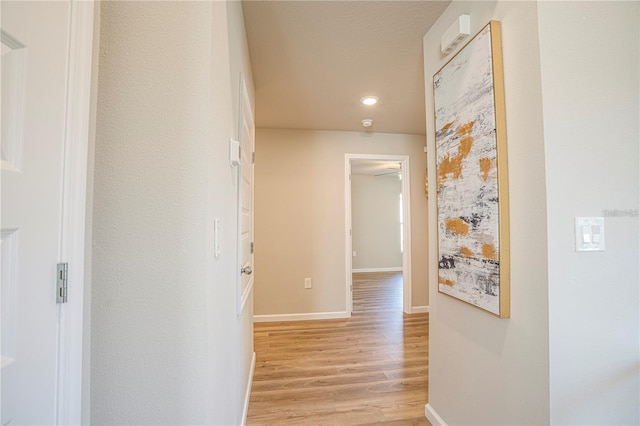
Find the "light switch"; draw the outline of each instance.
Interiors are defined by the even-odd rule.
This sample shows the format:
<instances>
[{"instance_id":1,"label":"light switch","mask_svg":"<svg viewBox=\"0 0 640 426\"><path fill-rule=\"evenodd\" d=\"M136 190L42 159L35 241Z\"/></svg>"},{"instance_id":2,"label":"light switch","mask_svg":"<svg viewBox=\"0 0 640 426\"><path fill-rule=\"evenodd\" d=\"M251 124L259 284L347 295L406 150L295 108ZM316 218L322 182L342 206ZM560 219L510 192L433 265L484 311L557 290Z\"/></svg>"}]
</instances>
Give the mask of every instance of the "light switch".
<instances>
[{"instance_id":1,"label":"light switch","mask_svg":"<svg viewBox=\"0 0 640 426\"><path fill-rule=\"evenodd\" d=\"M576 251L605 251L604 219L603 217L575 217L575 229Z\"/></svg>"},{"instance_id":2,"label":"light switch","mask_svg":"<svg viewBox=\"0 0 640 426\"><path fill-rule=\"evenodd\" d=\"M239 166L241 159L241 152L240 143L232 138L230 138L229 143L229 159L231 166L235 167Z\"/></svg>"}]
</instances>

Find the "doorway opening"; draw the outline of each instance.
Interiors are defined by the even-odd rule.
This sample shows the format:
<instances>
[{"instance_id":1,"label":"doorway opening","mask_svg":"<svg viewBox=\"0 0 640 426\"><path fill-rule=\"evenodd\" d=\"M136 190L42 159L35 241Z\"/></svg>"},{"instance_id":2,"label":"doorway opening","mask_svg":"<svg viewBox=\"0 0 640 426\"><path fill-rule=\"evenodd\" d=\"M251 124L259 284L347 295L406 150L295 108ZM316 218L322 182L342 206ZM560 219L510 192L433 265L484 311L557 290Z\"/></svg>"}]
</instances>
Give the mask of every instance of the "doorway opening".
<instances>
[{"instance_id":1,"label":"doorway opening","mask_svg":"<svg viewBox=\"0 0 640 426\"><path fill-rule=\"evenodd\" d=\"M354 291L361 291L354 288L353 273L375 273L392 286L396 283L395 290L391 288L380 296L390 298L382 306L393 307L395 301L401 305L403 313L411 313L411 264L409 156L403 155L345 154L345 194L346 300L347 311L350 316L354 309Z\"/></svg>"}]
</instances>

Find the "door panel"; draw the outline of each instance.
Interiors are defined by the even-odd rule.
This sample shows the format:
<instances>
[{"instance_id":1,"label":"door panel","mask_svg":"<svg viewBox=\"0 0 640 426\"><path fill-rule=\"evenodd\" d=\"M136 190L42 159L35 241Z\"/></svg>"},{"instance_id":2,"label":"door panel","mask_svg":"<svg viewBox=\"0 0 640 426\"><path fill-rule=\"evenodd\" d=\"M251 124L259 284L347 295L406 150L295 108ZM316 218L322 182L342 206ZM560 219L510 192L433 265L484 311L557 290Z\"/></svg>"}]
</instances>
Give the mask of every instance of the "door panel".
<instances>
[{"instance_id":1,"label":"door panel","mask_svg":"<svg viewBox=\"0 0 640 426\"><path fill-rule=\"evenodd\" d=\"M2 52L2 158L1 167L2 293L2 321L1 424L55 424L56 407L58 310L55 297L56 267L59 258L61 226L61 196L70 15L69 3L61 1L43 2L1 1Z\"/></svg>"},{"instance_id":2,"label":"door panel","mask_svg":"<svg viewBox=\"0 0 640 426\"><path fill-rule=\"evenodd\" d=\"M251 247L253 240L253 178L254 126L253 115L245 81L241 77L240 110L239 120L240 124L239 134L241 151L239 177L239 228L239 257L241 270L248 271L247 267L253 272L254 265ZM254 280L254 273L241 273L238 294L238 313L241 313L252 288Z\"/></svg>"}]
</instances>

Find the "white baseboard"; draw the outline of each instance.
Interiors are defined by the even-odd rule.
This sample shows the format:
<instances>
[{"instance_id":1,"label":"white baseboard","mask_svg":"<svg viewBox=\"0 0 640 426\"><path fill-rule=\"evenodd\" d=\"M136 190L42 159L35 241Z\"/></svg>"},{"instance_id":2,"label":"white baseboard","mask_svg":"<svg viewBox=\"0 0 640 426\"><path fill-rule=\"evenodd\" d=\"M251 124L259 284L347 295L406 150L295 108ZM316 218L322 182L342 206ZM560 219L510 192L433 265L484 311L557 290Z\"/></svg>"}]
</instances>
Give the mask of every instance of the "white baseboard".
<instances>
[{"instance_id":1,"label":"white baseboard","mask_svg":"<svg viewBox=\"0 0 640 426\"><path fill-rule=\"evenodd\" d=\"M250 370L247 383L245 395L244 405L241 426L245 426L248 413L249 404L252 385L255 367L256 361L256 354L257 353L253 352Z\"/></svg>"},{"instance_id":2,"label":"white baseboard","mask_svg":"<svg viewBox=\"0 0 640 426\"><path fill-rule=\"evenodd\" d=\"M425 407L425 416L433 426L447 426L446 422L442 419L435 410L430 404L426 404Z\"/></svg>"},{"instance_id":3,"label":"white baseboard","mask_svg":"<svg viewBox=\"0 0 640 426\"><path fill-rule=\"evenodd\" d=\"M289 314L261 315L253 315L254 322L270 322L293 321L318 320L325 319L335 319L348 318L351 316L345 311L340 312L329 312L311 313Z\"/></svg>"},{"instance_id":4,"label":"white baseboard","mask_svg":"<svg viewBox=\"0 0 640 426\"><path fill-rule=\"evenodd\" d=\"M384 268L366 268L352 269L353 274L354 273L371 272L399 272L403 271L403 267L388 267Z\"/></svg>"},{"instance_id":5,"label":"white baseboard","mask_svg":"<svg viewBox=\"0 0 640 426\"><path fill-rule=\"evenodd\" d=\"M429 307L428 305L426 306L415 306L411 308L411 313L428 313L429 311Z\"/></svg>"}]
</instances>

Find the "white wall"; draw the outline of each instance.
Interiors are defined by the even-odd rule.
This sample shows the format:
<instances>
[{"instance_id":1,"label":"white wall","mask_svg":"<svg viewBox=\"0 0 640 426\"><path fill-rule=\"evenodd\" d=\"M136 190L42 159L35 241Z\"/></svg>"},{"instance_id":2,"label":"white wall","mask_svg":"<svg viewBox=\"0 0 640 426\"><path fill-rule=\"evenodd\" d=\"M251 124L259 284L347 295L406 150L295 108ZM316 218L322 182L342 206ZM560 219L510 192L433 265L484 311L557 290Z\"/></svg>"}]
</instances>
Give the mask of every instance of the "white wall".
<instances>
[{"instance_id":1,"label":"white wall","mask_svg":"<svg viewBox=\"0 0 640 426\"><path fill-rule=\"evenodd\" d=\"M424 37L424 44L428 155L430 182L436 182L434 149L432 77L450 57L440 55L440 36L463 12L471 15L472 33L477 33L490 19L499 19L502 25L510 200L511 292L511 319L500 319L437 292L437 255L429 256L430 285L429 406L450 425L474 424L497 425L549 424L547 244L542 106L536 2L460 2L454 1ZM436 199L433 195L429 201L429 219L430 253L436 253Z\"/></svg>"},{"instance_id":2,"label":"white wall","mask_svg":"<svg viewBox=\"0 0 640 426\"><path fill-rule=\"evenodd\" d=\"M251 335L251 300L242 316L236 314L236 173L228 164L228 138L237 135L238 73L249 65L240 5L232 2L102 2L93 222L93 262L91 368L91 423L102 424L241 424L252 350ZM222 256L214 262L211 229L214 216L222 219Z\"/></svg>"},{"instance_id":3,"label":"white wall","mask_svg":"<svg viewBox=\"0 0 640 426\"><path fill-rule=\"evenodd\" d=\"M351 175L352 223L352 243L353 249L356 253L352 260L352 267L354 271L360 269L393 268L402 268L402 255L400 243L400 195L402 191L401 182L396 174L387 176Z\"/></svg>"},{"instance_id":4,"label":"white wall","mask_svg":"<svg viewBox=\"0 0 640 426\"><path fill-rule=\"evenodd\" d=\"M575 253L574 216L602 216L605 210L633 210L638 208L639 176L639 3L633 2L454 2L425 37L425 73L427 80L427 111L432 111L431 77L444 62L438 45L441 34L461 13L471 13L473 33L492 18L502 22L511 222L511 319L498 320L437 293L436 259L430 257L431 279L429 414L438 414L448 424L639 424L639 332L638 217L606 217L607 251L599 253ZM429 163L433 172L433 133L428 131ZM430 203L430 217L435 218L435 202ZM435 219L430 221L430 234L435 235ZM428 113L428 128L434 124Z\"/></svg>"},{"instance_id":5,"label":"white wall","mask_svg":"<svg viewBox=\"0 0 640 426\"><path fill-rule=\"evenodd\" d=\"M574 216L602 216L605 210L637 210L639 206L639 84L639 2L540 2L539 21L546 159L549 284L549 299L551 423L556 424L640 424L639 281L638 217L605 217L606 252L576 252L574 245Z\"/></svg>"},{"instance_id":6,"label":"white wall","mask_svg":"<svg viewBox=\"0 0 640 426\"><path fill-rule=\"evenodd\" d=\"M92 286L92 258L93 226L93 196L94 180L97 107L98 69L100 45L100 7L97 3L94 7L93 45L92 58L90 112L88 148L87 159L87 178L85 220L85 253L83 307L84 312L83 319L82 391L81 412L82 424L90 424L90 406L91 394L90 390L91 368L91 308L92 298L91 294Z\"/></svg>"},{"instance_id":7,"label":"white wall","mask_svg":"<svg viewBox=\"0 0 640 426\"><path fill-rule=\"evenodd\" d=\"M279 315L337 312L346 312L344 164L346 153L387 154L409 155L411 175L412 261L412 306L424 306L429 304L427 290L427 266L424 260L427 247L426 220L426 202L424 191L425 156L423 150L425 136L372 133L298 130L256 129L255 201L255 315ZM312 277L313 289L304 289L304 277Z\"/></svg>"}]
</instances>

